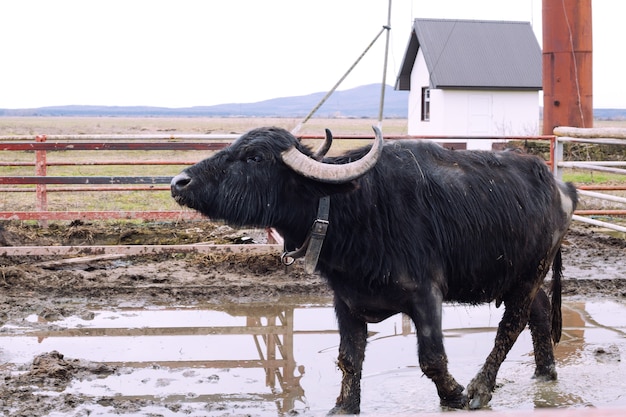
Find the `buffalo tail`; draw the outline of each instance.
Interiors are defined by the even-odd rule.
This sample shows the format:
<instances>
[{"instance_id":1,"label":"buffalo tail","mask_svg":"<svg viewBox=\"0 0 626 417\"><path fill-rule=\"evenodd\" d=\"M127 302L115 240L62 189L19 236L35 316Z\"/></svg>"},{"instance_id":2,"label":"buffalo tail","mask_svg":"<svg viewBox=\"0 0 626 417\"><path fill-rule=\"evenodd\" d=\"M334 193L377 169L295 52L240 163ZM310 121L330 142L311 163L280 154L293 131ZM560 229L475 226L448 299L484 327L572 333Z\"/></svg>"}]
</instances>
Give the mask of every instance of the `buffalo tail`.
<instances>
[{"instance_id":1,"label":"buffalo tail","mask_svg":"<svg viewBox=\"0 0 626 417\"><path fill-rule=\"evenodd\" d=\"M561 283L562 275L562 262L561 249L559 248L554 259L552 266L553 275L552 276L551 303L551 334L553 342L557 345L560 340L562 331L562 318L561 305L562 301L561 299L562 287Z\"/></svg>"}]
</instances>

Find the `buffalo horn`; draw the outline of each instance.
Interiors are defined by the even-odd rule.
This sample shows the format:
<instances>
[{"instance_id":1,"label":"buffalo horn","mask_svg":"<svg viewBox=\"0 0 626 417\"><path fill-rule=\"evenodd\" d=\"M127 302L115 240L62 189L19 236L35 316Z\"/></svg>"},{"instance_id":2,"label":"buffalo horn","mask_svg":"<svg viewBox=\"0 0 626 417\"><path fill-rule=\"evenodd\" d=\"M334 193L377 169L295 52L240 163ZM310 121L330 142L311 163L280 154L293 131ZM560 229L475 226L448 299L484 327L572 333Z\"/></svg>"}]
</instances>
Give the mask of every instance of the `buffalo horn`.
<instances>
[{"instance_id":1,"label":"buffalo horn","mask_svg":"<svg viewBox=\"0 0 626 417\"><path fill-rule=\"evenodd\" d=\"M376 163L382 151L384 141L380 129L374 126L375 140L369 152L361 159L345 164L328 164L316 161L302 153L294 147L287 150L282 153L282 158L284 163L296 172L308 178L328 183L342 183L351 181L367 173Z\"/></svg>"},{"instance_id":2,"label":"buffalo horn","mask_svg":"<svg viewBox=\"0 0 626 417\"><path fill-rule=\"evenodd\" d=\"M315 152L312 158L316 160L317 161L321 161L326 154L330 148L332 144L332 133L329 129L325 129L325 140Z\"/></svg>"}]
</instances>

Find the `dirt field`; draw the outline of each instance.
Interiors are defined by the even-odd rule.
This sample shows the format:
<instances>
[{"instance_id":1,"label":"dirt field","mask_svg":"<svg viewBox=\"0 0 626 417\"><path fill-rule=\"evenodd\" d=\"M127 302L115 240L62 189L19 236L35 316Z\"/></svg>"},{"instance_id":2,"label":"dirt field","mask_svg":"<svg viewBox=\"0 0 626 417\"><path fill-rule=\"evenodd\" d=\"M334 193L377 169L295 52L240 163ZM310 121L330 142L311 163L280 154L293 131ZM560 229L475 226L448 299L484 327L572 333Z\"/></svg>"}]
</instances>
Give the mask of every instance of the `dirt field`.
<instances>
[{"instance_id":1,"label":"dirt field","mask_svg":"<svg viewBox=\"0 0 626 417\"><path fill-rule=\"evenodd\" d=\"M172 254L163 254L144 257L104 257L87 262L69 263L59 262L59 258L33 257L0 257L0 285L4 288L3 295L19 297L21 292L28 291L28 299L35 300L37 295L61 297L93 297L95 301L104 297L106 303L119 297L125 299L137 297L154 303L178 301L182 303L205 302L217 303L235 300L256 301L287 294L326 291L325 285L318 277L306 276L297 266L287 273L276 256ZM75 223L66 227L57 224L47 229L11 223L0 230L0 243L12 246L50 245L151 244L225 243L252 242L265 243L266 237L261 230L236 230L226 226L207 222L173 223L123 223L105 224L101 222L92 224Z\"/></svg>"},{"instance_id":2,"label":"dirt field","mask_svg":"<svg viewBox=\"0 0 626 417\"><path fill-rule=\"evenodd\" d=\"M313 293L329 295L325 283L318 276L305 274L297 263L289 268L282 267L276 255L208 255L175 253L140 257L105 257L82 261L75 259L65 262L57 257L0 257L0 285L3 289L0 297L4 297L0 318L6 318L16 314L23 314L24 303L44 303L40 306L33 305L32 309L50 308L44 304L51 297L91 297L93 303L103 298L107 304L119 297L126 299L135 297L156 303L164 300L186 302L263 301L284 295ZM227 226L208 222L170 223L92 223L54 224L47 229L11 222L0 226L0 246L148 244L227 243L255 242L264 244L266 237L262 231L233 229ZM576 222L570 230L563 248L566 282L563 294L588 297L607 296L626 297L626 240L610 236Z\"/></svg>"}]
</instances>

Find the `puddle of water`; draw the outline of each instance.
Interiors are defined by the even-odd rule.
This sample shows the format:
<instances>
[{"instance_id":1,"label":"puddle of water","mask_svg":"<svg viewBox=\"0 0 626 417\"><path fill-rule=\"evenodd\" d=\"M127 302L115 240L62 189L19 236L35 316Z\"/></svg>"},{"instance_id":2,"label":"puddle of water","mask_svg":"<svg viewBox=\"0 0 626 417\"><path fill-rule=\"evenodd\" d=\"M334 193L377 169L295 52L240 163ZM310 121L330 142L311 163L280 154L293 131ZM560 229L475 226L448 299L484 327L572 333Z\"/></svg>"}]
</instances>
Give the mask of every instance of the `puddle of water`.
<instances>
[{"instance_id":1,"label":"puddle of water","mask_svg":"<svg viewBox=\"0 0 626 417\"><path fill-rule=\"evenodd\" d=\"M148 399L141 412L163 415L221 415L235 413L262 416L282 415L293 409L304 415L322 415L331 408L339 391L340 373L336 367L338 337L334 312L330 306L313 304L300 300L276 305L233 305L218 311L203 307L129 308L107 311L95 311L92 320L73 317L47 323L36 316L29 316L24 322L0 327L0 362L16 367L32 362L34 356L57 349L66 357L108 363L119 367L118 372L106 377L72 382L63 392L49 395L77 394L91 400L80 406L94 416L110 414L113 409L109 399ZM626 303L618 301L566 302L564 306L564 334L556 351L559 381L539 382L530 379L535 369L529 330L523 332L499 372L497 389L490 404L492 410L533 409L547 407L626 406L626 367L622 359L626 350ZM391 414L441 411L434 385L422 374L417 361L416 337L409 321L400 314L380 323L371 325L362 384L362 413ZM467 384L478 370L492 347L496 328L503 311L491 305L474 307L445 305L444 326L451 372L460 383Z\"/></svg>"}]
</instances>

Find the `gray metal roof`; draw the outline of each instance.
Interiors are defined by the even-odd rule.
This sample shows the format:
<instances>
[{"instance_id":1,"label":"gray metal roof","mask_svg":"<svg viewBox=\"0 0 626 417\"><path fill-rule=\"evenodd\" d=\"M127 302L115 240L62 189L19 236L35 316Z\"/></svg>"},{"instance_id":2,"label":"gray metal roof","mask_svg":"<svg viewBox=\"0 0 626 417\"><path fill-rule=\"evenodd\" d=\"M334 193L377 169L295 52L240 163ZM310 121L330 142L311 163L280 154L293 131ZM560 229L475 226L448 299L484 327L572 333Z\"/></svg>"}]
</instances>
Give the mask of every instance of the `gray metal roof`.
<instances>
[{"instance_id":1,"label":"gray metal roof","mask_svg":"<svg viewBox=\"0 0 626 417\"><path fill-rule=\"evenodd\" d=\"M542 89L542 52L529 22L427 19L415 19L410 39L396 83L395 90L409 90L411 73L419 48L423 52L430 77L431 88L507 89L538 90Z\"/></svg>"}]
</instances>

